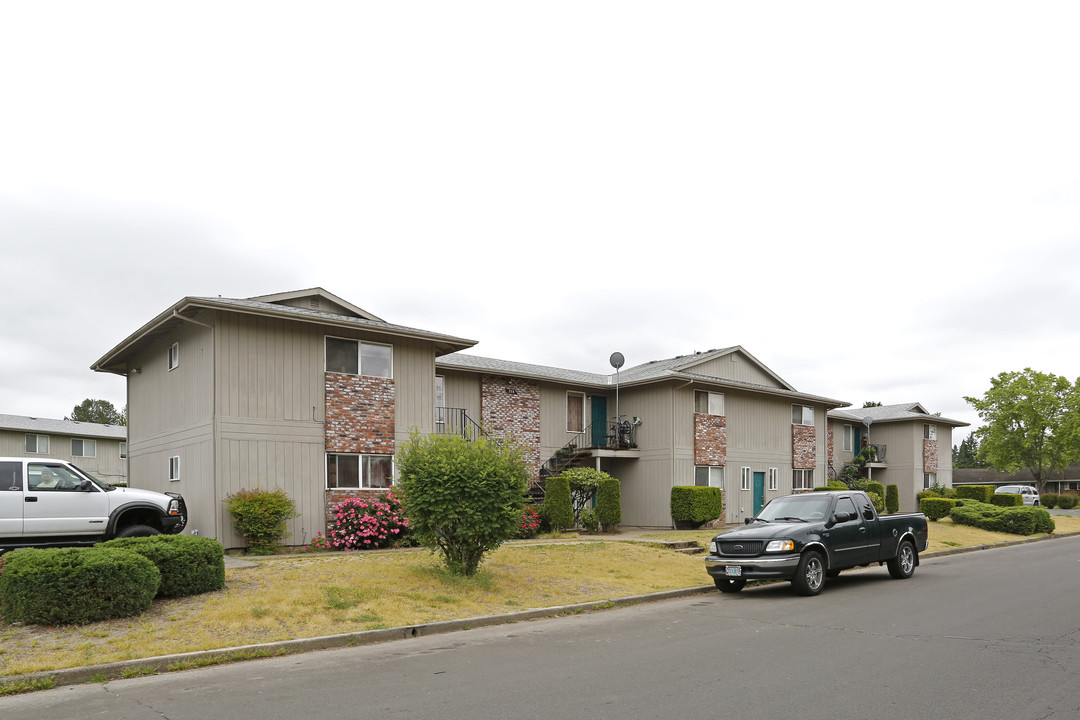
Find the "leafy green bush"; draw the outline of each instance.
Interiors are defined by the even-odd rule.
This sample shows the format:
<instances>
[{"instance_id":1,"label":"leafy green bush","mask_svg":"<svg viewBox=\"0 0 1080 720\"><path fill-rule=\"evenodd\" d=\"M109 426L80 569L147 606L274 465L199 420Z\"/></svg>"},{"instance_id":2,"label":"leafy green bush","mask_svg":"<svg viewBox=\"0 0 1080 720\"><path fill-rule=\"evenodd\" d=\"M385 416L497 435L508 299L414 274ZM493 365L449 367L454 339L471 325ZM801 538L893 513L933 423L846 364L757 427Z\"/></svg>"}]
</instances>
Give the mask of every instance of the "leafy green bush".
<instances>
[{"instance_id":1,"label":"leafy green bush","mask_svg":"<svg viewBox=\"0 0 1080 720\"><path fill-rule=\"evenodd\" d=\"M880 498L884 499L886 496L885 486L881 483L874 481L869 481L866 485L865 492L869 493L876 493ZM878 512L881 512L880 507Z\"/></svg>"},{"instance_id":2,"label":"leafy green bush","mask_svg":"<svg viewBox=\"0 0 1080 720\"><path fill-rule=\"evenodd\" d=\"M156 535L158 536L121 538L101 543L97 547L116 548L137 553L151 561L161 574L161 583L157 595L167 597L183 597L225 588L224 548L216 539L186 535Z\"/></svg>"},{"instance_id":3,"label":"leafy green bush","mask_svg":"<svg viewBox=\"0 0 1080 720\"><path fill-rule=\"evenodd\" d=\"M996 493L989 498L991 504L1001 507L1008 507L1023 506L1023 498L1021 494L1003 493Z\"/></svg>"},{"instance_id":4,"label":"leafy green bush","mask_svg":"<svg viewBox=\"0 0 1080 720\"><path fill-rule=\"evenodd\" d=\"M619 480L610 476L601 480L596 494L596 509L597 517L601 527L605 531L611 531L621 523L621 493Z\"/></svg>"},{"instance_id":5,"label":"leafy green bush","mask_svg":"<svg viewBox=\"0 0 1080 720\"><path fill-rule=\"evenodd\" d=\"M1057 505L1062 509L1074 509L1080 501L1080 497L1074 495L1062 494L1057 497Z\"/></svg>"},{"instance_id":6,"label":"leafy green bush","mask_svg":"<svg viewBox=\"0 0 1080 720\"><path fill-rule=\"evenodd\" d=\"M990 499L995 493L995 487L991 485L963 485L955 488L956 498L970 499L985 503L990 503Z\"/></svg>"},{"instance_id":7,"label":"leafy green bush","mask_svg":"<svg viewBox=\"0 0 1080 720\"><path fill-rule=\"evenodd\" d=\"M83 624L139 614L149 608L161 582L161 574L151 561L139 554L115 548L91 547L86 548L26 549L13 552L6 556L3 574L0 574L0 612L7 623L21 622L46 625L65 624Z\"/></svg>"},{"instance_id":8,"label":"leafy green bush","mask_svg":"<svg viewBox=\"0 0 1080 720\"><path fill-rule=\"evenodd\" d=\"M873 491L866 491L867 496L871 501L877 513L882 514L884 511L884 501L881 495Z\"/></svg>"},{"instance_id":9,"label":"leafy green bush","mask_svg":"<svg viewBox=\"0 0 1080 720\"><path fill-rule=\"evenodd\" d=\"M249 490L243 489L226 497L225 502L238 534L245 538L250 553L260 555L272 554L279 549L281 539L287 535L287 520L298 517L293 501L281 488L272 490L260 489Z\"/></svg>"},{"instance_id":10,"label":"leafy green bush","mask_svg":"<svg viewBox=\"0 0 1080 720\"><path fill-rule=\"evenodd\" d=\"M948 516L952 509L957 505L955 499L936 497L925 497L920 502L920 511L925 514L930 521L935 521Z\"/></svg>"},{"instance_id":11,"label":"leafy green bush","mask_svg":"<svg viewBox=\"0 0 1080 720\"><path fill-rule=\"evenodd\" d=\"M414 432L409 440L398 450L397 461L406 514L414 537L422 545L440 552L450 573L468 576L475 575L486 552L496 549L506 540L517 536L522 522L528 476L523 451L519 446L506 440L498 441L482 436L472 442L458 435L421 435Z\"/></svg>"},{"instance_id":12,"label":"leafy green bush","mask_svg":"<svg viewBox=\"0 0 1080 720\"><path fill-rule=\"evenodd\" d=\"M581 511L581 516L580 521L582 528L588 532L596 532L600 526L596 511L591 508L586 508Z\"/></svg>"},{"instance_id":13,"label":"leafy green bush","mask_svg":"<svg viewBox=\"0 0 1080 720\"><path fill-rule=\"evenodd\" d=\"M1046 493L1041 495L1040 501L1043 507L1050 509L1055 508L1058 504L1058 494Z\"/></svg>"},{"instance_id":14,"label":"leafy green bush","mask_svg":"<svg viewBox=\"0 0 1080 720\"><path fill-rule=\"evenodd\" d=\"M926 498L933 498L942 497L941 495L933 490L924 490L917 493L916 496L917 503L921 503L922 500Z\"/></svg>"},{"instance_id":15,"label":"leafy green bush","mask_svg":"<svg viewBox=\"0 0 1080 720\"><path fill-rule=\"evenodd\" d=\"M568 480L570 488L574 515L576 519L580 519L581 513L593 501L602 481L608 479L612 479L609 474L590 467L574 467L563 471L558 475Z\"/></svg>"},{"instance_id":16,"label":"leafy green bush","mask_svg":"<svg viewBox=\"0 0 1080 720\"><path fill-rule=\"evenodd\" d=\"M569 480L561 475L547 479L545 487L545 498L542 510L543 516L552 531L557 532L572 527L575 523Z\"/></svg>"},{"instance_id":17,"label":"leafy green bush","mask_svg":"<svg viewBox=\"0 0 1080 720\"><path fill-rule=\"evenodd\" d=\"M899 493L898 486L894 484L891 484L886 487L885 504L887 514L894 514L898 512L899 508Z\"/></svg>"},{"instance_id":18,"label":"leafy green bush","mask_svg":"<svg viewBox=\"0 0 1080 720\"><path fill-rule=\"evenodd\" d=\"M720 488L691 486L674 486L671 490L671 516L676 522L693 523L698 524L720 518L723 512L722 492Z\"/></svg>"},{"instance_id":19,"label":"leafy green bush","mask_svg":"<svg viewBox=\"0 0 1080 720\"><path fill-rule=\"evenodd\" d=\"M990 531L1027 535L1039 533L1052 533L1056 525L1046 509L1039 507L1028 507L1024 506L1004 508L991 504L964 498L949 514L954 523L967 525Z\"/></svg>"}]
</instances>

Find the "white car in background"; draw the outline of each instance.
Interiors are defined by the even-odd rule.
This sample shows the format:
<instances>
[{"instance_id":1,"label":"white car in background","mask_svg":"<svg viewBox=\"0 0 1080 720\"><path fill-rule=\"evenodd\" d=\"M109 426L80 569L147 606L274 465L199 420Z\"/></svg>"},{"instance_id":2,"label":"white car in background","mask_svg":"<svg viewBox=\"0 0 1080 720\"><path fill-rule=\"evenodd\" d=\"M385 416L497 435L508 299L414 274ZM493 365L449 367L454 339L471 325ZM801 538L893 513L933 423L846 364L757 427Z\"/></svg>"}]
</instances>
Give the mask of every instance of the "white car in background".
<instances>
[{"instance_id":1,"label":"white car in background","mask_svg":"<svg viewBox=\"0 0 1080 720\"><path fill-rule=\"evenodd\" d=\"M1021 485L1006 485L996 489L995 494L1018 494L1022 496L1024 505L1037 506L1041 506L1039 492L1033 486Z\"/></svg>"}]
</instances>

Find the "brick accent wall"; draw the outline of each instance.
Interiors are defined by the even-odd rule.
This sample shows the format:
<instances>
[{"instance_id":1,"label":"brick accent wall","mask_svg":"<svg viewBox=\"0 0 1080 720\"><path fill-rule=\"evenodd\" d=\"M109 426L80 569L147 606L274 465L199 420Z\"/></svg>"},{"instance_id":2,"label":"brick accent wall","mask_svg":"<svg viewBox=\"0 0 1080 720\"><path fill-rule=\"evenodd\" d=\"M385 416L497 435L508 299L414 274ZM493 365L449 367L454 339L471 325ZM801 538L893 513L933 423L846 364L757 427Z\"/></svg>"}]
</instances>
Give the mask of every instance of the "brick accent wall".
<instances>
[{"instance_id":1,"label":"brick accent wall","mask_svg":"<svg viewBox=\"0 0 1080 720\"><path fill-rule=\"evenodd\" d=\"M834 460L834 423L828 421L827 426L827 466L832 467Z\"/></svg>"},{"instance_id":2,"label":"brick accent wall","mask_svg":"<svg viewBox=\"0 0 1080 720\"><path fill-rule=\"evenodd\" d=\"M534 479L539 476L540 462L540 389L538 384L532 381L495 375L483 375L481 381L481 424L485 431L494 437L513 439L524 447L530 475Z\"/></svg>"},{"instance_id":3,"label":"brick accent wall","mask_svg":"<svg viewBox=\"0 0 1080 720\"><path fill-rule=\"evenodd\" d=\"M923 471L926 473L934 473L938 472L938 445L936 439L924 439L923 450Z\"/></svg>"},{"instance_id":4,"label":"brick accent wall","mask_svg":"<svg viewBox=\"0 0 1080 720\"><path fill-rule=\"evenodd\" d=\"M327 372L325 376L325 438L326 452L357 453L392 455L395 451L395 387L393 379L342 374Z\"/></svg>"},{"instance_id":5,"label":"brick accent wall","mask_svg":"<svg viewBox=\"0 0 1080 720\"><path fill-rule=\"evenodd\" d=\"M793 448L792 453L792 469L814 469L816 464L816 427L808 425L792 425Z\"/></svg>"},{"instance_id":6,"label":"brick accent wall","mask_svg":"<svg viewBox=\"0 0 1080 720\"><path fill-rule=\"evenodd\" d=\"M694 419L695 427L695 434L694 461L696 466L722 466L726 464L726 417L699 413L695 413Z\"/></svg>"}]
</instances>

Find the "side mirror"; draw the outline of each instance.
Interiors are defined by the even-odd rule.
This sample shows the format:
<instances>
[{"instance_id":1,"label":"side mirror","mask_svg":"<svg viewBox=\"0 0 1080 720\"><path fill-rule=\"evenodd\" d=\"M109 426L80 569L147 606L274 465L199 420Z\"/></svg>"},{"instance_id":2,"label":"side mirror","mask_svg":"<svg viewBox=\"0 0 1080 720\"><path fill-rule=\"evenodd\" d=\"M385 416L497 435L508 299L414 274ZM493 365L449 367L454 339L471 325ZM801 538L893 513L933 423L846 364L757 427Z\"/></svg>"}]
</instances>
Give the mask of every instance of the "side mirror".
<instances>
[{"instance_id":1,"label":"side mirror","mask_svg":"<svg viewBox=\"0 0 1080 720\"><path fill-rule=\"evenodd\" d=\"M81 481L79 489L82 492L88 492L92 491L94 486L92 482L85 479Z\"/></svg>"},{"instance_id":2,"label":"side mirror","mask_svg":"<svg viewBox=\"0 0 1080 720\"><path fill-rule=\"evenodd\" d=\"M853 516L847 512L838 512L834 514L832 521L828 524L831 526L836 524L841 523L847 522L851 520Z\"/></svg>"},{"instance_id":3,"label":"side mirror","mask_svg":"<svg viewBox=\"0 0 1080 720\"><path fill-rule=\"evenodd\" d=\"M750 517L746 517L745 519L744 517L744 524L748 525L752 523L754 518Z\"/></svg>"}]
</instances>

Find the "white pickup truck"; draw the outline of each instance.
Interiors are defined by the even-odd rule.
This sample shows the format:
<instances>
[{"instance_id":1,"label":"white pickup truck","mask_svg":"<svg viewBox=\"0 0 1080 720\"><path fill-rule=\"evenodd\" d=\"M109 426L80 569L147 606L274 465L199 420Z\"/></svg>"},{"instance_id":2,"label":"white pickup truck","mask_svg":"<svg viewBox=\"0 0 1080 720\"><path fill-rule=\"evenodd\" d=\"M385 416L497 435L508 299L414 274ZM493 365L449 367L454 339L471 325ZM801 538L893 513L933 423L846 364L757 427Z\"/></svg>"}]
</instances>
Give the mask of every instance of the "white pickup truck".
<instances>
[{"instance_id":1,"label":"white pickup truck","mask_svg":"<svg viewBox=\"0 0 1080 720\"><path fill-rule=\"evenodd\" d=\"M29 546L60 546L90 544L118 537L146 536L160 534L177 534L183 530L187 522L185 500L177 493L161 493L139 489L115 487L96 479L73 464L55 459L0 457L0 550Z\"/></svg>"}]
</instances>

